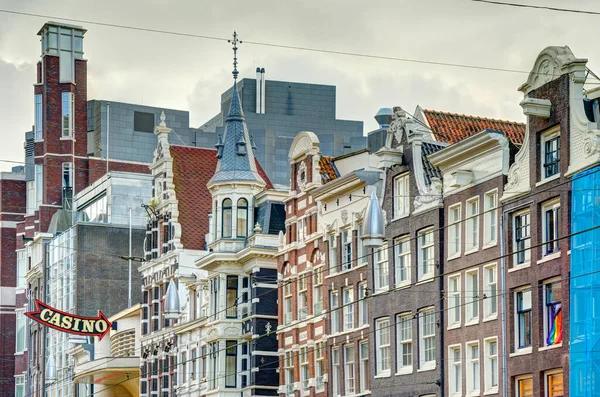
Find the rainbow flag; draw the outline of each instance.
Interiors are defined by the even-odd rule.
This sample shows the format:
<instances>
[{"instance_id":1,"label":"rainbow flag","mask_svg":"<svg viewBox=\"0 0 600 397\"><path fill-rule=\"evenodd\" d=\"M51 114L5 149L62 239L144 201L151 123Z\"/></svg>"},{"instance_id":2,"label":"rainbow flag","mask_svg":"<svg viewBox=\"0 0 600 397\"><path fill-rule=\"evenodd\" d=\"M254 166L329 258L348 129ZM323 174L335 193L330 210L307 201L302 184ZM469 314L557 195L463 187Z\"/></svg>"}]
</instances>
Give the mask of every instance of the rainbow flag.
<instances>
[{"instance_id":1,"label":"rainbow flag","mask_svg":"<svg viewBox=\"0 0 600 397\"><path fill-rule=\"evenodd\" d=\"M550 327L546 341L547 345L552 345L557 344L562 342L562 307L560 303L556 305L551 307L551 318Z\"/></svg>"}]
</instances>

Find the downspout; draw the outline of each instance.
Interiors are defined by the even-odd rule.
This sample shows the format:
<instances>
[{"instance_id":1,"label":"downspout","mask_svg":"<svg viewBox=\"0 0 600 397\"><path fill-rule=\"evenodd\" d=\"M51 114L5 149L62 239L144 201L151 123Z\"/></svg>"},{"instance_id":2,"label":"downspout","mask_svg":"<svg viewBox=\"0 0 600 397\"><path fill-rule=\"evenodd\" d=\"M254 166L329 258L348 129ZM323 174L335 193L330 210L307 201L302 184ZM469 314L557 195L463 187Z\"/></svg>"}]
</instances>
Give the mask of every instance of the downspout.
<instances>
[{"instance_id":1,"label":"downspout","mask_svg":"<svg viewBox=\"0 0 600 397\"><path fill-rule=\"evenodd\" d=\"M504 223L505 216L504 203L502 203L501 208L502 210L500 220L500 284L501 282L500 293L502 297L501 302L501 329L502 351L502 397L508 397L507 361L507 338L506 333L507 329L506 310L506 281L505 268L506 264L505 257L505 221Z\"/></svg>"}]
</instances>

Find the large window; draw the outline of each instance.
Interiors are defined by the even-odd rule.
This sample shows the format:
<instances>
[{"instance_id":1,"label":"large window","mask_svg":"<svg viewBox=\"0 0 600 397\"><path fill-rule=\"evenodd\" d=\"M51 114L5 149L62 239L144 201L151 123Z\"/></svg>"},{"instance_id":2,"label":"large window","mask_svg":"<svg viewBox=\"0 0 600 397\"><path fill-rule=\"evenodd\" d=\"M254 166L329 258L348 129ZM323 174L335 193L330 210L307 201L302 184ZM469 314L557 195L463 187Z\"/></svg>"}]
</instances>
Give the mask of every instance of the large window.
<instances>
[{"instance_id":1,"label":"large window","mask_svg":"<svg viewBox=\"0 0 600 397\"><path fill-rule=\"evenodd\" d=\"M531 347L532 329L532 293L530 288L515 292L516 316L516 336L517 348L519 349Z\"/></svg>"},{"instance_id":2,"label":"large window","mask_svg":"<svg viewBox=\"0 0 600 397\"><path fill-rule=\"evenodd\" d=\"M559 224L560 202L559 200L554 200L542 205L542 239L544 244L542 249L543 255L548 255L559 251L559 241L555 239L559 238Z\"/></svg>"},{"instance_id":3,"label":"large window","mask_svg":"<svg viewBox=\"0 0 600 397\"><path fill-rule=\"evenodd\" d=\"M354 328L354 289L352 287L343 289L343 323L344 331L350 330Z\"/></svg>"},{"instance_id":4,"label":"large window","mask_svg":"<svg viewBox=\"0 0 600 397\"><path fill-rule=\"evenodd\" d=\"M448 277L448 328L459 326L461 322L461 278L460 274Z\"/></svg>"},{"instance_id":5,"label":"large window","mask_svg":"<svg viewBox=\"0 0 600 397\"><path fill-rule=\"evenodd\" d=\"M533 384L533 379L531 375L526 376L518 377L516 380L516 386L515 391L516 397L534 397Z\"/></svg>"},{"instance_id":6,"label":"large window","mask_svg":"<svg viewBox=\"0 0 600 397\"><path fill-rule=\"evenodd\" d=\"M466 344L467 366L467 377L466 381L467 389L466 387L468 393L478 395L480 388L480 361L479 342L474 342Z\"/></svg>"},{"instance_id":7,"label":"large window","mask_svg":"<svg viewBox=\"0 0 600 397\"><path fill-rule=\"evenodd\" d=\"M42 99L42 95L37 94L39 95L35 95L35 140L41 140L43 137L42 129L43 131L43 116Z\"/></svg>"},{"instance_id":8,"label":"large window","mask_svg":"<svg viewBox=\"0 0 600 397\"><path fill-rule=\"evenodd\" d=\"M397 353L397 365L398 373L411 373L413 369L412 328L412 319L414 317L410 314L397 315L396 331L397 339L396 347Z\"/></svg>"},{"instance_id":9,"label":"large window","mask_svg":"<svg viewBox=\"0 0 600 397\"><path fill-rule=\"evenodd\" d=\"M409 179L409 175L405 174L394 178L394 193L393 191L394 198L393 202L394 206L393 211L393 218L396 219L408 215L410 211Z\"/></svg>"},{"instance_id":10,"label":"large window","mask_svg":"<svg viewBox=\"0 0 600 397\"><path fill-rule=\"evenodd\" d=\"M418 272L417 276L418 282L429 278L433 278L434 274L435 261L434 252L434 242L433 237L434 233L432 229L419 232L418 237Z\"/></svg>"},{"instance_id":11,"label":"large window","mask_svg":"<svg viewBox=\"0 0 600 397\"><path fill-rule=\"evenodd\" d=\"M292 321L292 307L293 303L292 280L285 280L283 285L284 307L283 305L284 319L284 324L290 324Z\"/></svg>"},{"instance_id":12,"label":"large window","mask_svg":"<svg viewBox=\"0 0 600 397\"><path fill-rule=\"evenodd\" d=\"M473 270L465 273L466 282L466 289L465 293L466 299L466 322L468 323L477 322L479 318L479 274L478 270Z\"/></svg>"},{"instance_id":13,"label":"large window","mask_svg":"<svg viewBox=\"0 0 600 397\"><path fill-rule=\"evenodd\" d=\"M248 220L248 203L246 199L240 198L237 203L237 218L236 233L237 237L246 237L248 234L247 228Z\"/></svg>"},{"instance_id":14,"label":"large window","mask_svg":"<svg viewBox=\"0 0 600 397\"><path fill-rule=\"evenodd\" d=\"M237 303L238 295L238 276L231 276L227 276L226 295L226 318L237 318L237 307L238 301Z\"/></svg>"},{"instance_id":15,"label":"large window","mask_svg":"<svg viewBox=\"0 0 600 397\"><path fill-rule=\"evenodd\" d=\"M308 285L307 281L308 279L306 274L299 275L297 280L298 290L298 320L305 320L308 314Z\"/></svg>"},{"instance_id":16,"label":"large window","mask_svg":"<svg viewBox=\"0 0 600 397\"><path fill-rule=\"evenodd\" d=\"M360 391L363 392L368 390L368 386L369 372L369 349L368 342L366 341L360 343Z\"/></svg>"},{"instance_id":17,"label":"large window","mask_svg":"<svg viewBox=\"0 0 600 397\"><path fill-rule=\"evenodd\" d=\"M226 349L225 372L225 387L236 387L237 367L237 351L238 345L237 341L233 340L229 341L229 339L226 343Z\"/></svg>"},{"instance_id":18,"label":"large window","mask_svg":"<svg viewBox=\"0 0 600 397\"><path fill-rule=\"evenodd\" d=\"M513 244L515 265L520 265L528 263L530 260L530 215L529 211L526 211L515 214L514 219L514 239Z\"/></svg>"},{"instance_id":19,"label":"large window","mask_svg":"<svg viewBox=\"0 0 600 397\"><path fill-rule=\"evenodd\" d=\"M419 324L419 357L420 369L431 369L435 368L436 360L436 350L435 329L436 329L434 308L429 308L420 311L418 316Z\"/></svg>"},{"instance_id":20,"label":"large window","mask_svg":"<svg viewBox=\"0 0 600 397\"><path fill-rule=\"evenodd\" d=\"M331 353L332 371L332 375L331 379L332 383L332 388L333 396L341 395L340 384L341 375L340 366L340 356L339 348L332 348Z\"/></svg>"},{"instance_id":21,"label":"large window","mask_svg":"<svg viewBox=\"0 0 600 397\"><path fill-rule=\"evenodd\" d=\"M358 306L359 326L362 326L368 324L368 316L367 293L367 282L363 282L358 285Z\"/></svg>"},{"instance_id":22,"label":"large window","mask_svg":"<svg viewBox=\"0 0 600 397\"><path fill-rule=\"evenodd\" d=\"M347 229L341 232L342 244L343 256L341 266L342 271L352 269L352 234L351 230Z\"/></svg>"},{"instance_id":23,"label":"large window","mask_svg":"<svg viewBox=\"0 0 600 397\"><path fill-rule=\"evenodd\" d=\"M465 252L476 251L479 247L479 198L476 197L467 201L466 206L466 215L465 244Z\"/></svg>"},{"instance_id":24,"label":"large window","mask_svg":"<svg viewBox=\"0 0 600 397\"><path fill-rule=\"evenodd\" d=\"M484 368L485 378L485 392L493 392L497 391L498 387L498 349L497 338L491 338L484 341L485 347L485 364Z\"/></svg>"},{"instance_id":25,"label":"large window","mask_svg":"<svg viewBox=\"0 0 600 397\"><path fill-rule=\"evenodd\" d=\"M22 310L18 310L20 311L15 311L16 315L16 339L15 352L18 354L22 353L26 350L27 346L27 328L26 326L27 322L27 318Z\"/></svg>"},{"instance_id":26,"label":"large window","mask_svg":"<svg viewBox=\"0 0 600 397\"><path fill-rule=\"evenodd\" d=\"M222 207L222 238L232 238L232 200L228 198L223 200Z\"/></svg>"},{"instance_id":27,"label":"large window","mask_svg":"<svg viewBox=\"0 0 600 397\"><path fill-rule=\"evenodd\" d=\"M356 390L356 386L355 381L356 377L355 358L355 348L353 342L348 344L344 345L344 367L345 389L345 395L350 395L355 394Z\"/></svg>"},{"instance_id":28,"label":"large window","mask_svg":"<svg viewBox=\"0 0 600 397\"><path fill-rule=\"evenodd\" d=\"M448 208L448 257L452 258L460 255L461 249L461 204L457 204Z\"/></svg>"},{"instance_id":29,"label":"large window","mask_svg":"<svg viewBox=\"0 0 600 397\"><path fill-rule=\"evenodd\" d=\"M285 375L286 391L287 395L294 395L294 372L295 368L294 363L294 351L286 351L284 357L284 367Z\"/></svg>"},{"instance_id":30,"label":"large window","mask_svg":"<svg viewBox=\"0 0 600 397\"><path fill-rule=\"evenodd\" d=\"M300 348L299 360L300 362L300 376L301 386L303 390L308 390L309 386L309 381L310 377L309 370L309 361L308 348L309 347L305 346Z\"/></svg>"},{"instance_id":31,"label":"large window","mask_svg":"<svg viewBox=\"0 0 600 397\"><path fill-rule=\"evenodd\" d=\"M451 396L458 396L462 395L462 366L461 345L449 346L449 359L450 365L448 366L449 376L448 374L449 382L449 391Z\"/></svg>"},{"instance_id":32,"label":"large window","mask_svg":"<svg viewBox=\"0 0 600 397\"><path fill-rule=\"evenodd\" d=\"M375 291L377 292L389 289L389 274L388 253L388 249L387 244L383 244L380 248L376 250L374 254L375 260L374 273L374 277Z\"/></svg>"},{"instance_id":33,"label":"large window","mask_svg":"<svg viewBox=\"0 0 600 397\"><path fill-rule=\"evenodd\" d=\"M563 374L562 370L555 370L546 372L545 377L545 397L564 397L564 383Z\"/></svg>"},{"instance_id":34,"label":"large window","mask_svg":"<svg viewBox=\"0 0 600 397\"><path fill-rule=\"evenodd\" d=\"M324 390L324 381L323 377L325 373L325 367L323 350L324 348L324 342L317 342L315 345L314 355L315 363L316 390Z\"/></svg>"},{"instance_id":35,"label":"large window","mask_svg":"<svg viewBox=\"0 0 600 397\"><path fill-rule=\"evenodd\" d=\"M376 357L376 375L390 375L390 322L389 318L376 319L375 326L375 333L376 349L375 353Z\"/></svg>"},{"instance_id":36,"label":"large window","mask_svg":"<svg viewBox=\"0 0 600 397\"><path fill-rule=\"evenodd\" d=\"M494 190L485 194L484 199L484 246L490 245L494 245L497 241L497 210L498 194L496 190Z\"/></svg>"},{"instance_id":37,"label":"large window","mask_svg":"<svg viewBox=\"0 0 600 397\"><path fill-rule=\"evenodd\" d=\"M411 280L410 267L411 258L410 247L410 237L404 237L395 240L394 245L394 270L395 286L397 287L410 284Z\"/></svg>"},{"instance_id":38,"label":"large window","mask_svg":"<svg viewBox=\"0 0 600 397\"><path fill-rule=\"evenodd\" d=\"M313 269L313 296L312 294L313 302L313 314L316 315L321 314L323 310L323 276L324 266Z\"/></svg>"},{"instance_id":39,"label":"large window","mask_svg":"<svg viewBox=\"0 0 600 397\"><path fill-rule=\"evenodd\" d=\"M483 273L483 281L484 285L483 287L485 296L484 303L484 318L491 318L497 316L497 305L498 301L497 284L497 267L495 264L484 266Z\"/></svg>"},{"instance_id":40,"label":"large window","mask_svg":"<svg viewBox=\"0 0 600 397\"><path fill-rule=\"evenodd\" d=\"M331 318L331 333L337 333L340 331L339 312L339 295L337 290L331 290L330 293Z\"/></svg>"},{"instance_id":41,"label":"large window","mask_svg":"<svg viewBox=\"0 0 600 397\"><path fill-rule=\"evenodd\" d=\"M74 127L74 97L72 93L68 92L62 92L62 137L70 137L73 135Z\"/></svg>"},{"instance_id":42,"label":"large window","mask_svg":"<svg viewBox=\"0 0 600 397\"><path fill-rule=\"evenodd\" d=\"M542 156L542 179L545 179L560 173L560 136L558 131L541 136L543 153Z\"/></svg>"},{"instance_id":43,"label":"large window","mask_svg":"<svg viewBox=\"0 0 600 397\"><path fill-rule=\"evenodd\" d=\"M328 237L329 255L329 273L333 273L337 272L337 240L335 235L331 233Z\"/></svg>"},{"instance_id":44,"label":"large window","mask_svg":"<svg viewBox=\"0 0 600 397\"><path fill-rule=\"evenodd\" d=\"M545 303L544 308L544 323L545 347L562 343L563 326L562 321L562 290L560 281L555 281L544 284L544 299Z\"/></svg>"},{"instance_id":45,"label":"large window","mask_svg":"<svg viewBox=\"0 0 600 397\"><path fill-rule=\"evenodd\" d=\"M63 163L62 164L62 187L64 188L73 186L73 164L69 162L65 162Z\"/></svg>"}]
</instances>

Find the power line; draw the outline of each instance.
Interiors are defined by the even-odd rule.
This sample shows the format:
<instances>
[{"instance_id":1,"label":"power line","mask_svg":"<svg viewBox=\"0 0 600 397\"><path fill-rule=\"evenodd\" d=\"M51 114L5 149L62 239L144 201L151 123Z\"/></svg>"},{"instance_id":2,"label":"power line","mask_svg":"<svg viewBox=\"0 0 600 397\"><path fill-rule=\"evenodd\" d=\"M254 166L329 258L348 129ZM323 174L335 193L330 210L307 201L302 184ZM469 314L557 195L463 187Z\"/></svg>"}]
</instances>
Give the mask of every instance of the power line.
<instances>
[{"instance_id":1,"label":"power line","mask_svg":"<svg viewBox=\"0 0 600 397\"><path fill-rule=\"evenodd\" d=\"M470 0L475 2L506 6L524 8L539 9L552 11L572 13L594 15L600 15L600 12L583 10L570 9L545 6L531 5L527 4L511 3L489 0Z\"/></svg>"}]
</instances>

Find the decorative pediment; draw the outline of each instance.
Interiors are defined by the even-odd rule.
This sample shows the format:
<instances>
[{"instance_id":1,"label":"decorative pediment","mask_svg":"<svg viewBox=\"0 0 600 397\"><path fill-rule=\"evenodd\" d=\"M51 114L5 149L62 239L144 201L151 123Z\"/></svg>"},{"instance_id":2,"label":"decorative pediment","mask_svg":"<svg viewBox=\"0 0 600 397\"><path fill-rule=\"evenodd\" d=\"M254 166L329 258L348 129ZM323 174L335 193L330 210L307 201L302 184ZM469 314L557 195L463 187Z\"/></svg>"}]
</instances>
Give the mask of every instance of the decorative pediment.
<instances>
[{"instance_id":1,"label":"decorative pediment","mask_svg":"<svg viewBox=\"0 0 600 397\"><path fill-rule=\"evenodd\" d=\"M294 160L304 155L313 154L317 154L319 149L319 140L316 134L312 132L308 131L303 131L298 133L291 145L290 150L288 156L290 160Z\"/></svg>"}]
</instances>

